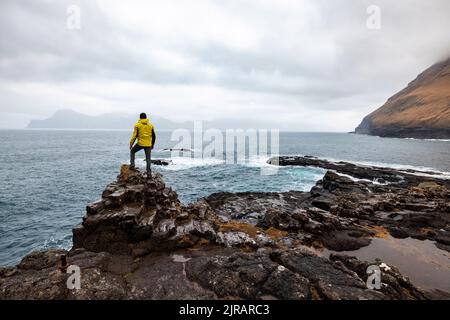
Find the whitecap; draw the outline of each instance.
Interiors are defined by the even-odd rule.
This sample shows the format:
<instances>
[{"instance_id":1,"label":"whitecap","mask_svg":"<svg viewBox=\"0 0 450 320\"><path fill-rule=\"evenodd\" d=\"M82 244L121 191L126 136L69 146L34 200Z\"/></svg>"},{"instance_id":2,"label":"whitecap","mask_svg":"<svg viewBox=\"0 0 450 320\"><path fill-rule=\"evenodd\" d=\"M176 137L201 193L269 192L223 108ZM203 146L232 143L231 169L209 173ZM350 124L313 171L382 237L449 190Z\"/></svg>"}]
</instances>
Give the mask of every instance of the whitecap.
<instances>
[{"instance_id":1,"label":"whitecap","mask_svg":"<svg viewBox=\"0 0 450 320\"><path fill-rule=\"evenodd\" d=\"M338 162L346 162L357 165L363 166L383 168L388 168L398 170L412 175L423 176L433 178L450 179L450 172L438 170L434 168L422 166L407 165L401 164L380 162L362 161L349 160L337 159L329 157L322 157L322 159L337 163ZM407 170L413 170L417 172L407 172Z\"/></svg>"},{"instance_id":2,"label":"whitecap","mask_svg":"<svg viewBox=\"0 0 450 320\"><path fill-rule=\"evenodd\" d=\"M185 156L187 157L172 157L165 159L172 161L168 166L164 166L158 167L162 170L173 171L185 170L197 167L214 166L224 164L223 160L216 158L194 158ZM143 159L135 161L139 167L145 167L145 161ZM156 160L158 159L153 159Z\"/></svg>"}]
</instances>

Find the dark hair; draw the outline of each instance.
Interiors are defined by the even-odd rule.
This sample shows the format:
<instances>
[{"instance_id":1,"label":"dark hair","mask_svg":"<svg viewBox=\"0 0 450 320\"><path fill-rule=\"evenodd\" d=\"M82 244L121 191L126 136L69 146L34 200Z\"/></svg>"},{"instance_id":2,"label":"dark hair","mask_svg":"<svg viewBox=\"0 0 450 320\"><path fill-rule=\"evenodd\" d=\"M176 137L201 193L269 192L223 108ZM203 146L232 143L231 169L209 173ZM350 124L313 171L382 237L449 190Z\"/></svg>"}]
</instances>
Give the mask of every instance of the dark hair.
<instances>
[{"instance_id":1,"label":"dark hair","mask_svg":"<svg viewBox=\"0 0 450 320\"><path fill-rule=\"evenodd\" d=\"M147 117L146 113L141 113L140 115L140 119L147 119Z\"/></svg>"}]
</instances>

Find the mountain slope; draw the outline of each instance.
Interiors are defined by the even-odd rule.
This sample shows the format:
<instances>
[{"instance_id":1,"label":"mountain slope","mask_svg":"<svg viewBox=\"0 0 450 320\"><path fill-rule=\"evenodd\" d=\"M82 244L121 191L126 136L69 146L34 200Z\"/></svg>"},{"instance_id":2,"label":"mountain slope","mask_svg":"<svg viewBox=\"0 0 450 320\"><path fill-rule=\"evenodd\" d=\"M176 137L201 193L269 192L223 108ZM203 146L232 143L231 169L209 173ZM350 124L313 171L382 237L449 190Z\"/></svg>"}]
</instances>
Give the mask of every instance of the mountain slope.
<instances>
[{"instance_id":1,"label":"mountain slope","mask_svg":"<svg viewBox=\"0 0 450 320\"><path fill-rule=\"evenodd\" d=\"M374 135L386 137L417 138L426 138L445 139L450 138L450 58L442 62L436 64L429 68L421 74L404 89L389 99L383 106L364 118L362 122L355 130L356 133Z\"/></svg>"}]
</instances>

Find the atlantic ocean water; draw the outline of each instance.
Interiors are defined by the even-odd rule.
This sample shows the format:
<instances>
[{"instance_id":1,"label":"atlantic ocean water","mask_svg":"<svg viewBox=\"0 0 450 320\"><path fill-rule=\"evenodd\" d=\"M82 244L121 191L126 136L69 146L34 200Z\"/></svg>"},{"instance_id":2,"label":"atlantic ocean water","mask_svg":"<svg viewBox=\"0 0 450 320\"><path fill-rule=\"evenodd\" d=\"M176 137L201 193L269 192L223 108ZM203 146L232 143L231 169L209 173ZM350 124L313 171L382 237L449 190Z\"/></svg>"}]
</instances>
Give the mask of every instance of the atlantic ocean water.
<instances>
[{"instance_id":1,"label":"atlantic ocean water","mask_svg":"<svg viewBox=\"0 0 450 320\"><path fill-rule=\"evenodd\" d=\"M72 241L71 229L81 222L87 204L99 198L105 186L116 178L120 165L129 161L128 143L131 133L126 131L24 130L0 130L0 265L13 265L32 250L52 248L70 248ZM332 160L345 160L362 164L440 171L450 175L450 141L401 139L392 139L340 133L301 133L281 132L280 137L280 155L311 155ZM293 190L308 191L325 173L323 169L291 167L279 168L277 175L260 175L261 168L267 166L265 157L257 157L244 164L226 164L215 158L204 158L174 157L170 166L152 168L162 174L167 184L177 191L182 201L188 203L215 192L224 191L236 192L245 191L284 191ZM171 141L171 132L160 131L152 158L170 158L170 154L161 150L175 146L176 141ZM138 154L138 166L144 166L143 154Z\"/></svg>"}]
</instances>

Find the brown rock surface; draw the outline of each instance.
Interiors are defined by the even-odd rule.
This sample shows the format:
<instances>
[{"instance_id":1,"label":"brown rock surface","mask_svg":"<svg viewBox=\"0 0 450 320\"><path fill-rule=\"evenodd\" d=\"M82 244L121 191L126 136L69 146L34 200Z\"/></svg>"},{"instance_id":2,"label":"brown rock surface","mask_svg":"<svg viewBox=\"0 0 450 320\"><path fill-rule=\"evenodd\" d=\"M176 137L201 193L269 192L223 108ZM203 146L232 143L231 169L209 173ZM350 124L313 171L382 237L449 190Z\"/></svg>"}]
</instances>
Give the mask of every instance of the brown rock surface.
<instances>
[{"instance_id":1,"label":"brown rock surface","mask_svg":"<svg viewBox=\"0 0 450 320\"><path fill-rule=\"evenodd\" d=\"M381 290L371 290L366 287L366 267L370 264L381 265L380 261L364 262L355 258L333 254L329 258L318 253L314 248L323 247L337 251L368 246L371 238L389 231L394 234L431 239L448 251L449 237L449 192L445 183L438 179L403 178L388 185L374 184L368 181L358 181L330 172L309 192L215 194L186 206L181 204L176 193L165 185L161 175L157 174L149 178L138 171L130 171L128 166L123 166L117 181L107 186L101 199L89 205L82 224L74 230L74 247L70 250L50 250L28 254L17 266L0 268L0 299L264 299L268 297L278 299L422 299L447 297L446 293L436 292L428 294L417 288L393 266L383 274ZM61 257L66 256L67 264L79 266L81 271L81 290L69 290L65 284L69 276L61 266ZM374 169L359 169L355 171L378 178L385 173L387 182L390 174Z\"/></svg>"},{"instance_id":2,"label":"brown rock surface","mask_svg":"<svg viewBox=\"0 0 450 320\"><path fill-rule=\"evenodd\" d=\"M385 137L416 138L425 138L446 139L450 138L450 58L432 66L421 74L404 89L392 97L380 108L368 115L355 130L356 133L374 135Z\"/></svg>"}]
</instances>

